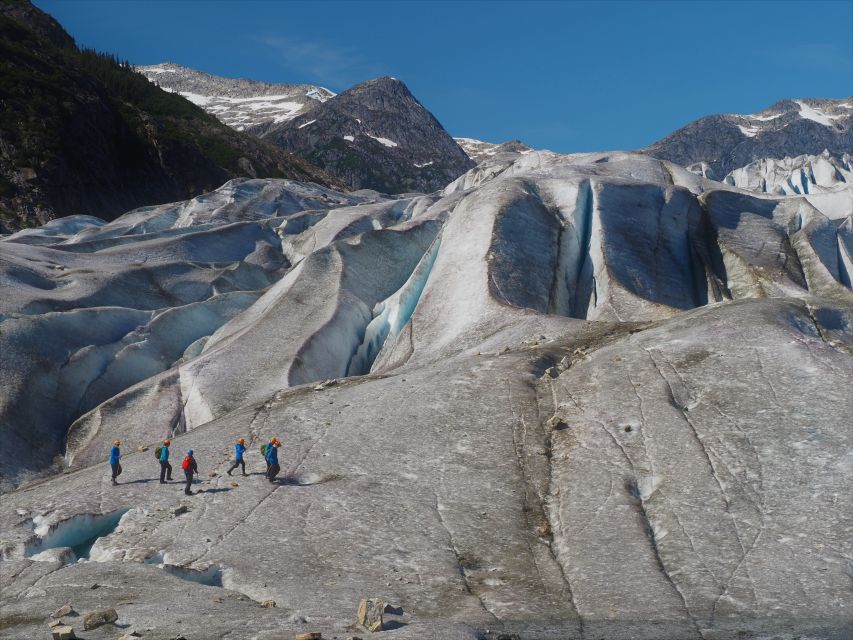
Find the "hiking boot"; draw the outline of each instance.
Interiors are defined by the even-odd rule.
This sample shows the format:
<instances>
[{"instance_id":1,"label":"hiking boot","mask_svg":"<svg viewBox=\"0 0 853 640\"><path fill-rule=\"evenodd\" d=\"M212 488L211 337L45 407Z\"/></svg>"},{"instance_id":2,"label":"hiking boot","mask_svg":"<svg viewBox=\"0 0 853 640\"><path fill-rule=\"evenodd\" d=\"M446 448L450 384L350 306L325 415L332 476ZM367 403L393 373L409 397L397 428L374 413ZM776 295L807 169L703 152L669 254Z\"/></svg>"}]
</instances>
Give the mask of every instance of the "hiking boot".
<instances>
[{"instance_id":1,"label":"hiking boot","mask_svg":"<svg viewBox=\"0 0 853 640\"><path fill-rule=\"evenodd\" d=\"M228 470L227 473L228 476L231 476L232 473L231 470Z\"/></svg>"},{"instance_id":2,"label":"hiking boot","mask_svg":"<svg viewBox=\"0 0 853 640\"><path fill-rule=\"evenodd\" d=\"M118 485L117 481L114 479L112 479L111 482L112 485L114 486Z\"/></svg>"}]
</instances>

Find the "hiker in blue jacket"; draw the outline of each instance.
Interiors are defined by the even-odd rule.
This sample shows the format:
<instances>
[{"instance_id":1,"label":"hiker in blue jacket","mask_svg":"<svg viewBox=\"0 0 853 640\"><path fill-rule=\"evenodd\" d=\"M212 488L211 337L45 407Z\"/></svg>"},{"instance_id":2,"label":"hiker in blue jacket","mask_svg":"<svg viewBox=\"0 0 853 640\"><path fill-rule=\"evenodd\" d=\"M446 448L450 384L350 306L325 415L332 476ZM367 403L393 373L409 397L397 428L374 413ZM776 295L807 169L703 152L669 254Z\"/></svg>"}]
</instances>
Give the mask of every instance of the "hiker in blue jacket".
<instances>
[{"instance_id":1,"label":"hiker in blue jacket","mask_svg":"<svg viewBox=\"0 0 853 640\"><path fill-rule=\"evenodd\" d=\"M280 472L280 468L278 460L278 449L282 444L275 438L269 447L268 447L266 455L266 460L269 466L267 474L267 478L270 483L274 483L276 475Z\"/></svg>"},{"instance_id":2,"label":"hiker in blue jacket","mask_svg":"<svg viewBox=\"0 0 853 640\"><path fill-rule=\"evenodd\" d=\"M122 470L120 463L121 454L120 453L120 440L115 440L110 452L110 463L112 470L112 474L111 481L112 485L117 485L117 477L121 474Z\"/></svg>"},{"instance_id":3,"label":"hiker in blue jacket","mask_svg":"<svg viewBox=\"0 0 853 640\"><path fill-rule=\"evenodd\" d=\"M244 438L240 437L235 444L235 460L233 464L227 472L229 477L238 466L242 466L242 475L247 476L245 468L245 462L243 456L246 449Z\"/></svg>"},{"instance_id":4,"label":"hiker in blue jacket","mask_svg":"<svg viewBox=\"0 0 853 640\"><path fill-rule=\"evenodd\" d=\"M172 465L168 462L169 458L169 446L172 442L168 439L163 441L159 458L161 468L160 475L160 483L165 483L172 480Z\"/></svg>"}]
</instances>

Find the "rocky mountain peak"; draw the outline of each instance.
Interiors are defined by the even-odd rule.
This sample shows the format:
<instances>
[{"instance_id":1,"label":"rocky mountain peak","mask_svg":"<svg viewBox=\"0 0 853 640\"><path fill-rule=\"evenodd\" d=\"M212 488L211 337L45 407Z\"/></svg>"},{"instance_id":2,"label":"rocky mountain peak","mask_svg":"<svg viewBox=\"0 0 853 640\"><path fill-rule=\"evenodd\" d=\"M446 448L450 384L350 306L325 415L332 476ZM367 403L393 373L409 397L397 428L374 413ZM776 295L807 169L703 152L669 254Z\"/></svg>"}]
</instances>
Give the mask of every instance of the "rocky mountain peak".
<instances>
[{"instance_id":1,"label":"rocky mountain peak","mask_svg":"<svg viewBox=\"0 0 853 640\"><path fill-rule=\"evenodd\" d=\"M705 163L708 171L707 176L719 180L732 171L764 158L780 159L804 154L819 155L825 150L837 157L853 148L853 96L843 99L787 99L778 101L762 111L750 114L722 114L703 117L677 130L644 150L655 157L672 161L683 166Z\"/></svg>"},{"instance_id":2,"label":"rocky mountain peak","mask_svg":"<svg viewBox=\"0 0 853 640\"><path fill-rule=\"evenodd\" d=\"M75 41L53 17L37 8L29 2L18 0L1 0L0 5L0 14L20 24L39 36L47 40L54 45L62 48L75 47Z\"/></svg>"},{"instance_id":3,"label":"rocky mountain peak","mask_svg":"<svg viewBox=\"0 0 853 640\"><path fill-rule=\"evenodd\" d=\"M399 114L414 110L429 113L411 92L405 83L395 78L386 76L362 82L341 93L338 102L339 107L349 108L358 105L366 109L384 112L390 114Z\"/></svg>"},{"instance_id":4,"label":"rocky mountain peak","mask_svg":"<svg viewBox=\"0 0 853 640\"><path fill-rule=\"evenodd\" d=\"M436 191L474 165L433 115L419 102L402 81L389 77L382 77L361 83L318 105L311 111L270 130L264 137L291 152L308 159L354 188L368 188L389 193Z\"/></svg>"}]
</instances>

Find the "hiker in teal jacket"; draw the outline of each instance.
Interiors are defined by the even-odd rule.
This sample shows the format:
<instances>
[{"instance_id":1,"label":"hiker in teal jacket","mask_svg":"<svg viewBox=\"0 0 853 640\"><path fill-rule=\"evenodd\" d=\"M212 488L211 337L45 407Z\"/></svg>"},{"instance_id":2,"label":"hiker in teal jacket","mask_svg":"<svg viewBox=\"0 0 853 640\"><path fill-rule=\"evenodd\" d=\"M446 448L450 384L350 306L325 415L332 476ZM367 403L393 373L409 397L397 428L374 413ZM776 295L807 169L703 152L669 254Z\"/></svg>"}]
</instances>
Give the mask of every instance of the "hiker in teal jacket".
<instances>
[{"instance_id":1,"label":"hiker in teal jacket","mask_svg":"<svg viewBox=\"0 0 853 640\"><path fill-rule=\"evenodd\" d=\"M242 475L247 476L245 468L245 462L243 456L246 450L245 442L244 438L240 437L235 445L235 460L233 464L226 473L230 476L235 469L240 465L242 468Z\"/></svg>"},{"instance_id":2,"label":"hiker in teal jacket","mask_svg":"<svg viewBox=\"0 0 853 640\"><path fill-rule=\"evenodd\" d=\"M168 462L169 458L169 446L172 442L168 439L163 441L159 460L161 468L160 475L160 483L165 483L172 480L172 465Z\"/></svg>"},{"instance_id":3,"label":"hiker in teal jacket","mask_svg":"<svg viewBox=\"0 0 853 640\"><path fill-rule=\"evenodd\" d=\"M273 443L277 441L277 438L274 436L270 438L270 439L268 444L262 445L261 449L262 455L265 461L266 465L266 470L265 475L268 475L270 467L270 464L268 460L268 452L272 447Z\"/></svg>"},{"instance_id":4,"label":"hiker in teal jacket","mask_svg":"<svg viewBox=\"0 0 853 640\"><path fill-rule=\"evenodd\" d=\"M267 474L267 478L270 483L274 483L276 475L280 472L280 468L278 460L278 449L282 444L275 438L269 447L268 447L266 455L266 460L269 466Z\"/></svg>"}]
</instances>

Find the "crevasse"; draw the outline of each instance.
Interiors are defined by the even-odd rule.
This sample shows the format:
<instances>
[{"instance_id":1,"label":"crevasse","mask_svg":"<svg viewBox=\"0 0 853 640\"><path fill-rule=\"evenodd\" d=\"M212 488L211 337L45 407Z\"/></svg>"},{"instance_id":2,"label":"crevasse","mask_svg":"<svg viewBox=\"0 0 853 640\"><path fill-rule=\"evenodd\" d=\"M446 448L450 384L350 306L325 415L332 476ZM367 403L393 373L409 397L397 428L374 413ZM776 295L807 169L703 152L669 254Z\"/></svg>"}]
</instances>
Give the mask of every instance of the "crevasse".
<instances>
[{"instance_id":1,"label":"crevasse","mask_svg":"<svg viewBox=\"0 0 853 640\"><path fill-rule=\"evenodd\" d=\"M128 512L130 508L124 508L105 514L80 514L59 522L52 523L47 519L38 516L33 519L34 531L38 537L28 543L25 550L25 555L31 558L46 550L54 548L68 548L73 552L75 559L88 559L93 545L98 538L108 535L115 530L124 514Z\"/></svg>"},{"instance_id":2,"label":"crevasse","mask_svg":"<svg viewBox=\"0 0 853 640\"><path fill-rule=\"evenodd\" d=\"M347 376L362 375L369 373L373 363L387 341L394 341L412 317L428 280L440 247L441 239L440 234L433 242L403 286L386 299L376 304L372 312L373 318L366 327L364 337L361 343L356 349L347 367Z\"/></svg>"}]
</instances>

